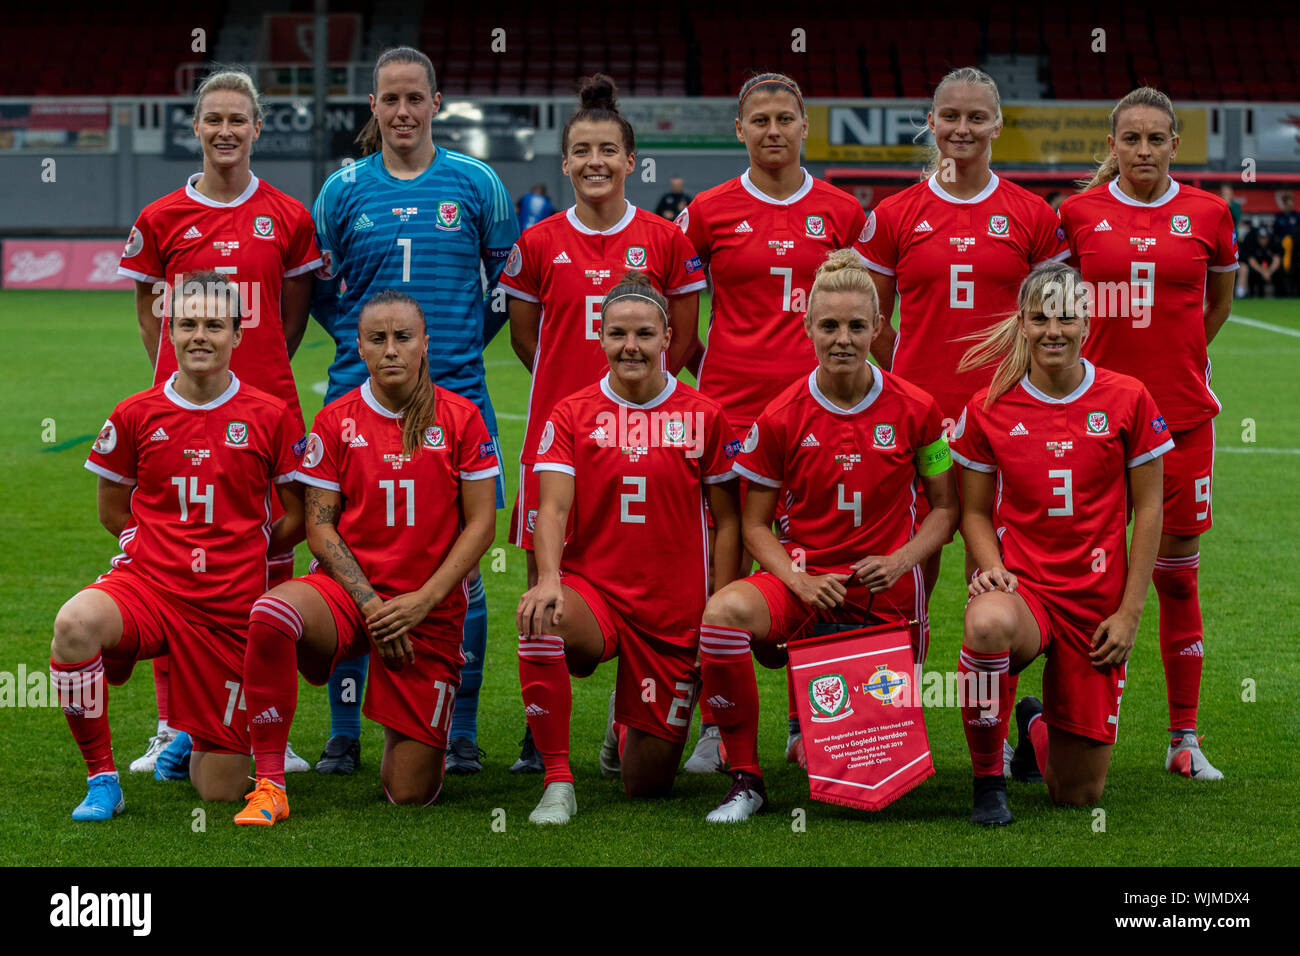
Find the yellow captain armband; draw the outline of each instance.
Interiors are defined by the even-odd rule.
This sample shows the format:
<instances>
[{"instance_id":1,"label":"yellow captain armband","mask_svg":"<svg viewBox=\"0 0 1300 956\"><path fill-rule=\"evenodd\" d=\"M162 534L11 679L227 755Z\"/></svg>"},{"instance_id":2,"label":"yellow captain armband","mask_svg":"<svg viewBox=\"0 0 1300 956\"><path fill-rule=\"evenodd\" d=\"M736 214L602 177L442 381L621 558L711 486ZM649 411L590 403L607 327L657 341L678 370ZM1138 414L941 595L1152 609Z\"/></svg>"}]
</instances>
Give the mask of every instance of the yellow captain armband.
<instances>
[{"instance_id":1,"label":"yellow captain armband","mask_svg":"<svg viewBox=\"0 0 1300 956\"><path fill-rule=\"evenodd\" d=\"M952 460L947 440L942 436L934 442L919 449L916 458L918 474L926 477L938 475L943 473L952 467Z\"/></svg>"}]
</instances>

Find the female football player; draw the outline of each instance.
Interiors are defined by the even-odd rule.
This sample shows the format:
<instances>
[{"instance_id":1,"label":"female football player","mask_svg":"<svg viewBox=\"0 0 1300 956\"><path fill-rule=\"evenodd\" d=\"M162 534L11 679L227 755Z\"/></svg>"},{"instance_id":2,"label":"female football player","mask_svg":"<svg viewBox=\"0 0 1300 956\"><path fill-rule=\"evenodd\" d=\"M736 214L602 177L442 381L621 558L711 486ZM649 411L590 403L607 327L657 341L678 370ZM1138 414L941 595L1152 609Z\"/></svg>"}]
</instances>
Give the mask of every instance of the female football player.
<instances>
[{"instance_id":1,"label":"female football player","mask_svg":"<svg viewBox=\"0 0 1300 956\"><path fill-rule=\"evenodd\" d=\"M925 180L883 199L869 217L857 248L873 272L885 319L872 351L878 363L934 396L950 429L973 392L991 381L992 367L956 372L969 338L1014 311L1017 288L1034 265L1066 258L1069 253L1055 213L1041 197L997 176L990 168L992 145L1003 127L998 89L990 75L968 66L949 72L936 87L926 123L935 141ZM932 591L938 576L941 552L936 552L923 570L927 589ZM897 331L889 322L897 294L899 314ZM966 577L975 569L967 552Z\"/></svg>"},{"instance_id":2,"label":"female football player","mask_svg":"<svg viewBox=\"0 0 1300 956\"><path fill-rule=\"evenodd\" d=\"M688 732L697 686L698 621L708 596L710 551L704 511L706 500L717 530L711 580L724 585L738 574L740 542L732 457L737 449L719 405L663 371L663 354L671 348L670 304L643 273L630 272L605 296L600 311L600 343L607 360L607 375L556 403L541 429L534 470L540 475L540 507L534 527L538 580L521 598L518 609L520 678L528 723L545 763L545 791L529 820L539 824L565 824L578 810L568 755L572 695L569 674L589 676L601 662L620 657L611 718L624 728L620 773L629 796L661 796L670 790ZM574 530L566 545L566 527Z\"/></svg>"},{"instance_id":3,"label":"female football player","mask_svg":"<svg viewBox=\"0 0 1300 956\"><path fill-rule=\"evenodd\" d=\"M970 584L958 674L989 677L989 692L963 701L962 716L974 770L973 824L1004 825L1013 821L1007 805L1002 750L1014 690L1007 678L1044 652L1043 701L1025 697L1016 708L1019 736L1012 773L1040 770L1056 804L1082 805L1096 802L1102 793L1116 732L1125 676L1158 546L1162 506L1162 456L1173 447L1169 429L1141 382L1079 358L1090 327L1082 281L1070 266L1054 263L1035 269L1020 286L1017 312L993 329L962 363L965 370L996 361L993 383L973 395L955 429L951 455L963 466L963 535L979 569ZM1128 503L1134 514L1132 544L1125 554Z\"/></svg>"},{"instance_id":4,"label":"female football player","mask_svg":"<svg viewBox=\"0 0 1300 956\"><path fill-rule=\"evenodd\" d=\"M601 73L580 82L579 106L562 130L562 168L574 187L575 205L527 230L512 251L500 284L510 297L511 344L533 377L511 541L526 551L529 587L537 583L537 564L533 552L533 532L538 508L539 476L532 470L542 429L554 405L565 396L595 381L608 366L599 344L599 309L604 297L627 269L643 272L669 301L669 325L675 337L666 355L667 368L673 375L681 368L698 323L698 293L706 281L692 245L667 221L635 206L625 198L625 181L635 167L635 139L632 127L617 109L614 81ZM526 734L523 754L513 770L542 769L531 740Z\"/></svg>"},{"instance_id":5,"label":"female football player","mask_svg":"<svg viewBox=\"0 0 1300 956\"><path fill-rule=\"evenodd\" d=\"M307 486L307 539L321 569L273 589L253 604L245 681L257 782L236 824L269 826L290 814L280 758L296 707L299 670L312 684L324 683L337 663L368 652L374 659L363 712L386 728L380 780L393 803L431 804L441 790L449 729L462 659L460 648L468 595L464 579L492 542L498 470L495 445L475 404L433 383L428 372L426 318L416 300L390 289L373 296L362 309L357 340L371 377L359 387L327 405L314 422L297 478Z\"/></svg>"},{"instance_id":6,"label":"female football player","mask_svg":"<svg viewBox=\"0 0 1300 956\"><path fill-rule=\"evenodd\" d=\"M365 157L342 168L325 182L314 208L318 236L329 260L313 296L312 313L336 342L336 357L329 371L328 403L364 383L368 374L355 346L360 310L378 292L392 287L418 300L428 324L430 371L435 382L475 402L495 440L497 425L484 378L482 350L507 320L502 303L491 294L519 230L510 198L495 171L475 158L433 144L431 125L442 103L432 62L417 50L402 46L380 54L373 71L372 116L359 138ZM472 774L482 769L477 741L477 712L487 634L486 597L477 567L470 572L463 669L450 736L447 771ZM365 656L337 667L330 681L331 734L316 770L344 774L353 772L360 761L360 688L366 680ZM498 480L498 507L504 507L504 485Z\"/></svg>"},{"instance_id":7,"label":"female football player","mask_svg":"<svg viewBox=\"0 0 1300 956\"><path fill-rule=\"evenodd\" d=\"M916 663L924 661L928 636L927 598L919 565L950 537L958 519L957 495L938 406L931 397L894 374L875 369L866 359L881 323L872 275L851 248L830 253L813 282L804 323L819 365L775 396L750 429L734 467L749 483L742 515L743 541L763 570L718 591L708 602L701 627L704 696L722 698L734 706L714 710L735 779L723 802L706 817L711 822L741 821L764 808L767 798L757 757L758 703L751 652L796 638L809 623L843 606L861 620L871 591L873 617L920 621L919 645L913 648ZM779 541L771 528L779 498L786 510L785 536ZM933 506L922 522L916 521L917 488L923 486Z\"/></svg>"},{"instance_id":8,"label":"female football player","mask_svg":"<svg viewBox=\"0 0 1300 956\"><path fill-rule=\"evenodd\" d=\"M698 375L700 391L724 405L736 437L743 437L771 398L818 364L801 327L808 291L828 251L850 246L861 234L865 219L861 206L851 195L811 176L799 163L808 125L799 84L781 73L760 73L747 80L739 92L735 133L748 152L749 168L738 177L699 194L677 220L707 267L712 293L707 352L693 334L690 369ZM717 731L707 704L701 701L701 738L685 769L693 773L722 770ZM788 758L803 761L797 721L791 719Z\"/></svg>"},{"instance_id":9,"label":"female football player","mask_svg":"<svg viewBox=\"0 0 1300 956\"><path fill-rule=\"evenodd\" d=\"M289 550L302 538L302 501L291 482L304 444L296 414L282 401L241 381L229 368L232 351L243 339L238 289L221 274L211 271L192 274L174 293L167 329L176 369L164 382L121 402L103 426L85 466L99 476L98 509L101 523L119 539L122 549L109 570L63 605L55 618L50 670L71 730L89 769L88 794L72 815L77 820L108 820L124 809L107 716L107 684L124 684L137 660L174 653L174 726L193 737L190 777L203 800L236 800L248 773L249 740L241 686L248 612L267 582L267 555ZM272 525L271 490L276 488L284 515Z\"/></svg>"},{"instance_id":10,"label":"female football player","mask_svg":"<svg viewBox=\"0 0 1300 956\"><path fill-rule=\"evenodd\" d=\"M313 270L322 264L311 218L301 203L252 174L249 156L261 130L262 113L257 90L247 73L221 70L206 77L196 93L192 124L202 151L203 171L190 176L183 187L145 206L132 228L117 272L136 280L136 313L144 348L154 369L153 384L161 384L177 369L173 351L160 336L164 288L179 277L214 268L238 283L246 312L241 321L244 345L232 356L232 369L242 380L284 401L302 425L302 416L289 360L304 336ZM153 664L159 726L145 754L130 764L131 772L150 772L176 735L169 723L168 656L155 657ZM189 746L183 738L173 742L161 775L175 778ZM271 573L275 584L293 577L293 554L288 552L271 556ZM308 770L306 762L290 753L291 769Z\"/></svg>"},{"instance_id":11,"label":"female football player","mask_svg":"<svg viewBox=\"0 0 1300 956\"><path fill-rule=\"evenodd\" d=\"M1222 407L1211 389L1207 347L1225 323L1231 309L1238 254L1230 209L1223 198L1172 180L1168 170L1179 143L1177 120L1170 100L1156 89L1139 88L1121 99L1111 114L1110 153L1084 192L1066 199L1061 208L1061 221L1084 280L1094 289L1118 288L1127 294L1118 297L1097 295L1094 331L1084 349L1085 356L1105 368L1139 377L1148 385L1169 426L1175 445L1164 466L1164 524L1153 578L1159 601L1159 635L1167 685L1170 739L1165 768L1196 780L1218 780L1223 776L1201 753L1196 728L1203 655L1203 626L1197 586L1200 535L1212 527L1213 418Z\"/></svg>"}]
</instances>

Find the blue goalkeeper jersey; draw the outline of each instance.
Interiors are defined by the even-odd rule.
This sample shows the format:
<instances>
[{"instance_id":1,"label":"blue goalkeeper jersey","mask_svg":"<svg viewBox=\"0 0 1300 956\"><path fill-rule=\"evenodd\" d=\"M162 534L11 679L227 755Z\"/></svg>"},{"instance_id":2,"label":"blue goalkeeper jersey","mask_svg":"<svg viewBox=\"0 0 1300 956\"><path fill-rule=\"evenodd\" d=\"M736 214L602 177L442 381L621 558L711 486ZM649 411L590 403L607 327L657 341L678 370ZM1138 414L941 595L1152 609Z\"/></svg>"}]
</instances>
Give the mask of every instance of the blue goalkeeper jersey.
<instances>
[{"instance_id":1,"label":"blue goalkeeper jersey","mask_svg":"<svg viewBox=\"0 0 1300 956\"><path fill-rule=\"evenodd\" d=\"M355 343L362 304L388 287L412 295L425 311L431 376L439 384L477 403L493 435L498 431L484 379L483 349L508 318L503 306L494 311L494 288L519 233L513 204L500 179L489 166L469 156L439 146L430 167L415 179L403 180L390 175L377 152L339 170L327 179L313 207L318 242L327 262L315 282L311 312L336 342L336 356L329 370L328 403L365 381L369 375Z\"/></svg>"}]
</instances>

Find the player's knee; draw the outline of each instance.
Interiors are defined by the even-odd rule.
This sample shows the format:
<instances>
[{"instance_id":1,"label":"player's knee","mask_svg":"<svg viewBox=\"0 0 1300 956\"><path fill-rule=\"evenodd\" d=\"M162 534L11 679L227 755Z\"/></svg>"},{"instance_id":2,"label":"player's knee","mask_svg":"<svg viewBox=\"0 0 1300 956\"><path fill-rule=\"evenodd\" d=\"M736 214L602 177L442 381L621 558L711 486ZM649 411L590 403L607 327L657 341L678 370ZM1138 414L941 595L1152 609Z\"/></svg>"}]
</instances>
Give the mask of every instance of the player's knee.
<instances>
[{"instance_id":1,"label":"player's knee","mask_svg":"<svg viewBox=\"0 0 1300 956\"><path fill-rule=\"evenodd\" d=\"M55 618L51 648L52 657L64 663L70 663L88 660L101 650L104 630L92 616L73 599L62 606Z\"/></svg>"},{"instance_id":2,"label":"player's knee","mask_svg":"<svg viewBox=\"0 0 1300 956\"><path fill-rule=\"evenodd\" d=\"M1058 784L1054 787L1049 787L1049 797L1058 805L1065 806L1084 807L1094 805L1100 801L1104 787L1104 781L1072 781L1066 784Z\"/></svg>"},{"instance_id":3,"label":"player's knee","mask_svg":"<svg viewBox=\"0 0 1300 956\"><path fill-rule=\"evenodd\" d=\"M623 777L624 790L628 797L635 799L645 799L665 797L670 793L674 777L657 774L649 774L643 773L631 774L624 772Z\"/></svg>"},{"instance_id":4,"label":"player's knee","mask_svg":"<svg viewBox=\"0 0 1300 956\"><path fill-rule=\"evenodd\" d=\"M383 784L386 795L391 803L398 805L413 805L422 806L431 803L438 793L441 785L424 783L408 778L404 778L394 775L384 779Z\"/></svg>"},{"instance_id":5,"label":"player's knee","mask_svg":"<svg viewBox=\"0 0 1300 956\"><path fill-rule=\"evenodd\" d=\"M204 761L201 769L194 765L194 759L192 755L191 780L201 800L216 802L236 802L242 799L250 788L246 764L242 768L228 769L209 765L209 761ZM220 761L224 764L229 762Z\"/></svg>"},{"instance_id":6,"label":"player's knee","mask_svg":"<svg viewBox=\"0 0 1300 956\"><path fill-rule=\"evenodd\" d=\"M751 613L749 605L741 591L728 587L709 598L701 621L707 625L747 629Z\"/></svg>"},{"instance_id":7,"label":"player's knee","mask_svg":"<svg viewBox=\"0 0 1300 956\"><path fill-rule=\"evenodd\" d=\"M977 598L966 609L964 620L964 643L973 650L989 653L994 653L1006 650L1011 647L1014 628L1014 617L998 605L1002 602L981 601Z\"/></svg>"}]
</instances>

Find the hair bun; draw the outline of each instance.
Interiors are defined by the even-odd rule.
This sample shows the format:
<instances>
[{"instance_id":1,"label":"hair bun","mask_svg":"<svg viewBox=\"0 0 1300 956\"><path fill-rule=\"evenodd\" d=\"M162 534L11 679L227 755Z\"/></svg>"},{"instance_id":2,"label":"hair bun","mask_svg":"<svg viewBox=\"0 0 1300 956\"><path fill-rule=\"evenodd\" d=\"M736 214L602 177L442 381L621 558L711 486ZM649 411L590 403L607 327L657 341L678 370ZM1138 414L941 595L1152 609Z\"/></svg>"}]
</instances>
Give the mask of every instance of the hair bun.
<instances>
[{"instance_id":1,"label":"hair bun","mask_svg":"<svg viewBox=\"0 0 1300 956\"><path fill-rule=\"evenodd\" d=\"M581 110L602 109L617 111L616 88L615 81L607 75L600 72L580 80L578 96Z\"/></svg>"},{"instance_id":2,"label":"hair bun","mask_svg":"<svg viewBox=\"0 0 1300 956\"><path fill-rule=\"evenodd\" d=\"M627 284L639 286L646 288L654 288L653 284L647 275L643 272L632 270L628 270L620 279L618 284L622 285Z\"/></svg>"}]
</instances>

